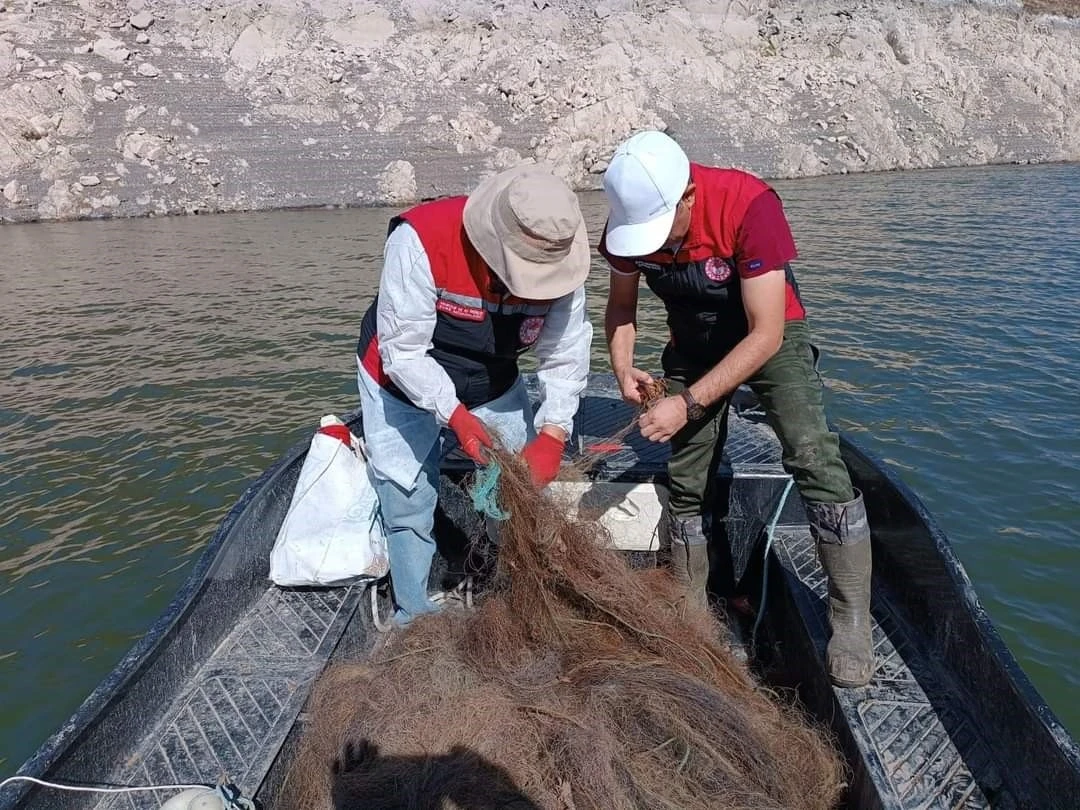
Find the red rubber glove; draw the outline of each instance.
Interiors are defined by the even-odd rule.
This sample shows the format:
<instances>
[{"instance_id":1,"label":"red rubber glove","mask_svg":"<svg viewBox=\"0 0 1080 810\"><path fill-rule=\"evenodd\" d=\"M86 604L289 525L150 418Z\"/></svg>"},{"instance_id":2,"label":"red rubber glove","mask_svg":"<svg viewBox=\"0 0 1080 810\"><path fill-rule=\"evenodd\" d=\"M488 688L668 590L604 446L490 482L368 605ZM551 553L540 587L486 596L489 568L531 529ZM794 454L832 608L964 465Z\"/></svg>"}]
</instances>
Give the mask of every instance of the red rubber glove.
<instances>
[{"instance_id":1,"label":"red rubber glove","mask_svg":"<svg viewBox=\"0 0 1080 810\"><path fill-rule=\"evenodd\" d=\"M544 488L556 478L561 464L563 450L565 442L548 433L540 432L537 437L525 447L522 454L528 466L533 484L539 489Z\"/></svg>"},{"instance_id":2,"label":"red rubber glove","mask_svg":"<svg viewBox=\"0 0 1080 810\"><path fill-rule=\"evenodd\" d=\"M459 404L451 415L448 425L454 432L462 449L468 457L478 464L486 464L487 460L483 451L484 447L490 449L493 445L492 440L482 422L463 405Z\"/></svg>"}]
</instances>

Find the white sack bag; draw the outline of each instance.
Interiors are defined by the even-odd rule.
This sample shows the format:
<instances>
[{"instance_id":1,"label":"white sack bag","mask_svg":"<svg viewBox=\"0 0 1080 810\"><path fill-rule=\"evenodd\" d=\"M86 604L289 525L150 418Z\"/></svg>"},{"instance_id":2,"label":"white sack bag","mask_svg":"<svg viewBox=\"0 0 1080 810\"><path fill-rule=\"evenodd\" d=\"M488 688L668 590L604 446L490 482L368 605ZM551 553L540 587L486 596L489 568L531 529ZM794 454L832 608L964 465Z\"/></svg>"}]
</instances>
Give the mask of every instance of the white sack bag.
<instances>
[{"instance_id":1,"label":"white sack bag","mask_svg":"<svg viewBox=\"0 0 1080 810\"><path fill-rule=\"evenodd\" d=\"M320 428L313 437L286 514L270 555L270 579L279 586L342 586L366 579L380 578L388 573L389 563L377 498L361 443L335 415L327 415L320 420Z\"/></svg>"}]
</instances>

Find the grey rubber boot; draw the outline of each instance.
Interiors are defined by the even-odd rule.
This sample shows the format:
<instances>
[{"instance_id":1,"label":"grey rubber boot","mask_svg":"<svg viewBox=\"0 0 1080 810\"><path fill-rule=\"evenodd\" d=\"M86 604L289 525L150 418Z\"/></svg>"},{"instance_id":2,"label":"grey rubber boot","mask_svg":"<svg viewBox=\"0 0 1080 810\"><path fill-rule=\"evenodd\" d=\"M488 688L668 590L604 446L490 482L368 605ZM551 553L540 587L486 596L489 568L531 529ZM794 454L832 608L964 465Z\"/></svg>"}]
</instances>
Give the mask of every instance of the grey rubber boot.
<instances>
[{"instance_id":1,"label":"grey rubber boot","mask_svg":"<svg viewBox=\"0 0 1080 810\"><path fill-rule=\"evenodd\" d=\"M827 665L832 682L839 687L856 687L865 685L871 680L875 666L872 639L872 622L870 613L872 557L869 525L861 493L857 491L855 499L845 503L806 503L811 533L816 542L819 558L828 578L828 613L832 632L827 651Z\"/></svg>"},{"instance_id":2,"label":"grey rubber boot","mask_svg":"<svg viewBox=\"0 0 1080 810\"><path fill-rule=\"evenodd\" d=\"M686 588L689 603L705 608L708 606L706 587L710 570L707 540L702 527L702 518L698 516L690 519L669 518L672 573L676 580Z\"/></svg>"}]
</instances>

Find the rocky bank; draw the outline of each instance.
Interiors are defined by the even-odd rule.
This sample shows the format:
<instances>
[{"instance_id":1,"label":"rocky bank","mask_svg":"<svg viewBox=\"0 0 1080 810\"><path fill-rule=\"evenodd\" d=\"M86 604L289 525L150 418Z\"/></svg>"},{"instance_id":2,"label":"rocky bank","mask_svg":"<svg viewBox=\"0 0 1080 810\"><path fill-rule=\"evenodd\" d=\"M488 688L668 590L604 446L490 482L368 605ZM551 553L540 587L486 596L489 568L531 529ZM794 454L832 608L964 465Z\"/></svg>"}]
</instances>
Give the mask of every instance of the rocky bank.
<instances>
[{"instance_id":1,"label":"rocky bank","mask_svg":"<svg viewBox=\"0 0 1080 810\"><path fill-rule=\"evenodd\" d=\"M696 160L743 167L769 178L973 164L1080 160L1080 24L1080 2L936 2L932 0L674 0L501 0L0 0L0 221L168 214L320 205L391 204L467 191L480 177L525 159L548 161L579 190L596 188L614 144L634 130L665 127Z\"/></svg>"}]
</instances>

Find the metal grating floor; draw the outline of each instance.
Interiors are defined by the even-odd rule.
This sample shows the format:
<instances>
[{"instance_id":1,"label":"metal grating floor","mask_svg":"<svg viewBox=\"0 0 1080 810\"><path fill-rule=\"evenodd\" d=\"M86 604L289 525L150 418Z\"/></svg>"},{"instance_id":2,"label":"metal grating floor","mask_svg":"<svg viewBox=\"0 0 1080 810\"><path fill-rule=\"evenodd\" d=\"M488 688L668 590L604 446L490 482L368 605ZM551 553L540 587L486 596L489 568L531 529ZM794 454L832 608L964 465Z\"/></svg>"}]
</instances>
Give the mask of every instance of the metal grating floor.
<instances>
[{"instance_id":1,"label":"metal grating floor","mask_svg":"<svg viewBox=\"0 0 1080 810\"><path fill-rule=\"evenodd\" d=\"M1002 784L984 742L951 698L956 691L940 679L939 670L915 644L916 637L889 608L887 594L875 593L873 638L878 666L874 681L866 688L833 690L848 718L856 744L873 769L886 773L896 792L889 807L899 810L962 810L1011 807L1008 796L995 795L993 805L978 784L996 788ZM781 463L781 445L760 411L731 408L724 458L733 479L760 479L765 484L765 512L775 508L787 474ZM826 580L806 524L779 525L774 538L774 553L790 576L803 586L793 588L801 619L814 644L823 671L828 632L826 609ZM615 478L632 468L652 474L663 471L669 446L653 444L632 432L622 450L607 457L597 471ZM616 433L633 418L633 410L619 400L597 398L584 411L579 422L579 447ZM751 519L757 532L769 515L742 515ZM737 504L734 513L749 504ZM791 501L799 500L793 490Z\"/></svg>"},{"instance_id":2,"label":"metal grating floor","mask_svg":"<svg viewBox=\"0 0 1080 810\"><path fill-rule=\"evenodd\" d=\"M283 591L268 584L268 589L191 681L168 715L112 780L118 784L174 784L232 782L250 797L258 788L308 696L310 688L337 644L363 590L358 586L333 590ZM115 795L98 804L101 810L156 810L174 791Z\"/></svg>"}]
</instances>

